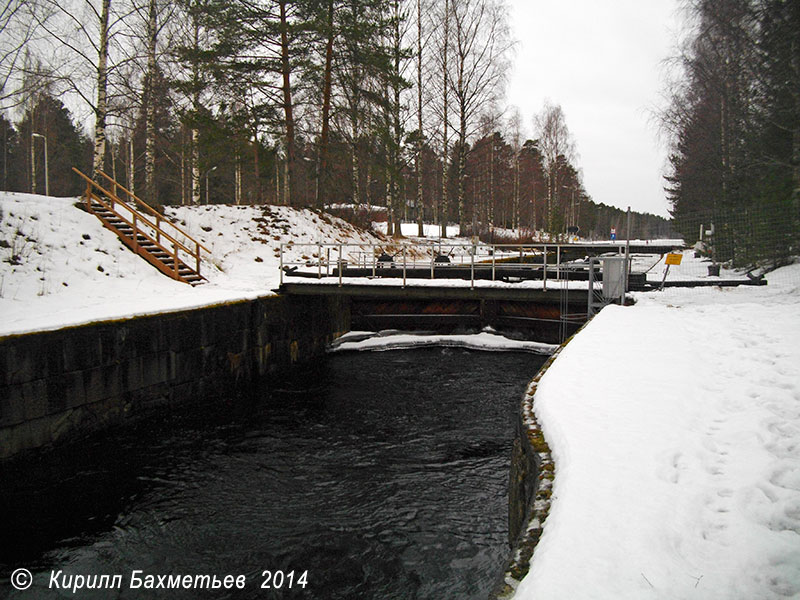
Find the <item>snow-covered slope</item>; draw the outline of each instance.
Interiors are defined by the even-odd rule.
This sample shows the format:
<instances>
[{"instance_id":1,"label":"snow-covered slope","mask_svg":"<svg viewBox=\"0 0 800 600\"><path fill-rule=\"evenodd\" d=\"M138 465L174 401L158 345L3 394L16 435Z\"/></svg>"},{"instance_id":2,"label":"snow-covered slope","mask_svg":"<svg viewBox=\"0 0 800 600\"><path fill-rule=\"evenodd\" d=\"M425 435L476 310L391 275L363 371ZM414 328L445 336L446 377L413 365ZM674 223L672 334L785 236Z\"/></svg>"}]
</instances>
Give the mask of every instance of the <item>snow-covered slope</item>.
<instances>
[{"instance_id":1,"label":"snow-covered slope","mask_svg":"<svg viewBox=\"0 0 800 600\"><path fill-rule=\"evenodd\" d=\"M211 205L196 207L167 207L166 212L177 224L210 250L212 267L203 272L212 284L223 285L229 289L260 290L275 288L279 283L280 244L312 244L317 242L355 244L377 244L383 239L372 233L360 230L339 218L305 209L299 210L281 206L245 206ZM291 260L314 259L317 255L313 248L306 246L287 250L287 258Z\"/></svg>"},{"instance_id":2,"label":"snow-covered slope","mask_svg":"<svg viewBox=\"0 0 800 600\"><path fill-rule=\"evenodd\" d=\"M281 243L314 243L321 240L348 243L376 243L382 240L376 235L358 230L340 219L306 210L295 210L285 207L258 207L212 206L170 208L168 212L187 232L213 251L204 261L201 272L210 282L194 288L169 279L128 249L93 216L76 207L76 198L57 198L26 194L0 193L0 335L50 329L94 321L189 308L269 294L279 283L279 249ZM289 251L296 259L300 259L307 247Z\"/></svg>"}]
</instances>

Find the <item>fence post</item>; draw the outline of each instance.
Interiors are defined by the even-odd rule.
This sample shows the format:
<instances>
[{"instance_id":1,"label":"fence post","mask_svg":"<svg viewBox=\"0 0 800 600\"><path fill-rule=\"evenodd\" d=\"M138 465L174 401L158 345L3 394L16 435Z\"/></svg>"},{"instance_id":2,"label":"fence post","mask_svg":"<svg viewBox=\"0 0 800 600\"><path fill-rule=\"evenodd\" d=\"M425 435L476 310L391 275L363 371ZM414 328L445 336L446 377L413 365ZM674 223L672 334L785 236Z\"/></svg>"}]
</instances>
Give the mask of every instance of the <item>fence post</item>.
<instances>
[{"instance_id":1,"label":"fence post","mask_svg":"<svg viewBox=\"0 0 800 600\"><path fill-rule=\"evenodd\" d=\"M546 291L547 287L547 246L545 243L544 247L543 258L543 291Z\"/></svg>"},{"instance_id":2,"label":"fence post","mask_svg":"<svg viewBox=\"0 0 800 600\"><path fill-rule=\"evenodd\" d=\"M557 248L557 266L556 264L557 270L556 269L557 276L557 280L559 281L562 279L561 274L561 245L558 245Z\"/></svg>"},{"instance_id":3,"label":"fence post","mask_svg":"<svg viewBox=\"0 0 800 600\"><path fill-rule=\"evenodd\" d=\"M322 265L322 246L320 242L318 242L318 253L317 251L318 259L318 279L321 279Z\"/></svg>"},{"instance_id":4,"label":"fence post","mask_svg":"<svg viewBox=\"0 0 800 600\"><path fill-rule=\"evenodd\" d=\"M283 280L284 272L283 268L284 244L285 243L281 242L280 247L280 257L279 261L280 279L280 285L282 286L284 282Z\"/></svg>"},{"instance_id":5,"label":"fence post","mask_svg":"<svg viewBox=\"0 0 800 600\"><path fill-rule=\"evenodd\" d=\"M344 266L344 262L342 256L342 245L341 242L338 246L338 272L339 278L338 286L342 288L342 279Z\"/></svg>"},{"instance_id":6,"label":"fence post","mask_svg":"<svg viewBox=\"0 0 800 600\"><path fill-rule=\"evenodd\" d=\"M403 287L406 287L407 280L406 279L406 246L404 243L402 251L403 265Z\"/></svg>"},{"instance_id":7,"label":"fence post","mask_svg":"<svg viewBox=\"0 0 800 600\"><path fill-rule=\"evenodd\" d=\"M477 244L473 243L472 252L470 253L471 259L470 264L471 262L471 289L474 289L474 272L475 254L477 251Z\"/></svg>"}]
</instances>

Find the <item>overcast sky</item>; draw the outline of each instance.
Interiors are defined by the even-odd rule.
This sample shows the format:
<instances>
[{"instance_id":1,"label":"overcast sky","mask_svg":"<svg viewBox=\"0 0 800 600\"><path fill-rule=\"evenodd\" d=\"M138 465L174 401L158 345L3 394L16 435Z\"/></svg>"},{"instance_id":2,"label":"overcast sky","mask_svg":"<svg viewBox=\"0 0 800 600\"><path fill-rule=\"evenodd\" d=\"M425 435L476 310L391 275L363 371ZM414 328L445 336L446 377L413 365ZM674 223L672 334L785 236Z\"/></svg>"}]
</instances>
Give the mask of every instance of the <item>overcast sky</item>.
<instances>
[{"instance_id":1,"label":"overcast sky","mask_svg":"<svg viewBox=\"0 0 800 600\"><path fill-rule=\"evenodd\" d=\"M678 17L676 0L509 0L512 30L518 44L507 96L508 103L520 108L529 137L533 134L532 116L540 111L546 98L561 106L578 151L577 166L583 170L584 185L594 201L643 212L668 215L662 181L667 151L658 139L652 112L661 102L663 75L661 61L673 53Z\"/></svg>"}]
</instances>

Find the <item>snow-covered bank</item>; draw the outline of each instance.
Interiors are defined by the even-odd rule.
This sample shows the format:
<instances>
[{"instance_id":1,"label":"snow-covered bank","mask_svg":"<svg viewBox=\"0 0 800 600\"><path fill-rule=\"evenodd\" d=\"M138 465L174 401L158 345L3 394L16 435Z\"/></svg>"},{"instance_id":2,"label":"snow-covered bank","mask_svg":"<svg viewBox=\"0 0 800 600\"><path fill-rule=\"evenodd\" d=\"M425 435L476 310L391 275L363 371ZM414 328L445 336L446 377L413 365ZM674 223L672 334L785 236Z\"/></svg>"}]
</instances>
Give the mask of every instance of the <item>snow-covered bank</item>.
<instances>
[{"instance_id":1,"label":"snow-covered bank","mask_svg":"<svg viewBox=\"0 0 800 600\"><path fill-rule=\"evenodd\" d=\"M351 332L341 337L334 342L331 347L331 352L346 351L387 350L408 349L433 346L448 347L456 347L487 351L512 351L529 352L541 354L551 354L558 347L554 345L531 341L513 340L489 331L484 331L474 334L433 335L429 334L417 334L394 332Z\"/></svg>"},{"instance_id":2,"label":"snow-covered bank","mask_svg":"<svg viewBox=\"0 0 800 600\"><path fill-rule=\"evenodd\" d=\"M516 591L519 599L743 599L800 598L800 264L768 274L769 286L753 288L672 290L667 294L641 294L635 307L608 306L564 349L539 383L534 408L553 453L556 467L551 509L527 576Z\"/></svg>"},{"instance_id":3,"label":"snow-covered bank","mask_svg":"<svg viewBox=\"0 0 800 600\"><path fill-rule=\"evenodd\" d=\"M1 192L0 197L0 336L51 329L97 321L187 309L269 295L279 284L279 251L281 243L309 243L321 240L349 243L375 243L381 240L376 235L358 230L340 219L306 210L295 210L285 207L242 207L222 205L194 207L169 207L166 212L179 224L213 252L204 259L201 271L209 282L194 288L166 277L123 245L96 217L75 207L76 199ZM298 260L304 259L303 248L287 252L289 256Z\"/></svg>"}]
</instances>

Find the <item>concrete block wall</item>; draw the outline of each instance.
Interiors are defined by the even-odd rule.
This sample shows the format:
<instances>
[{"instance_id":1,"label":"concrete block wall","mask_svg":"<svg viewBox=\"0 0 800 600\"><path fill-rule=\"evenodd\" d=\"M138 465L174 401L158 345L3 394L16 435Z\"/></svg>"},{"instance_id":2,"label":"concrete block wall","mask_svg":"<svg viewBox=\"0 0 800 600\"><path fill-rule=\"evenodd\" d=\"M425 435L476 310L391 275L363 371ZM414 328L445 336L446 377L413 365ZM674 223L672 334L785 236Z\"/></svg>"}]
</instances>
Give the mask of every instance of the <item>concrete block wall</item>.
<instances>
[{"instance_id":1,"label":"concrete block wall","mask_svg":"<svg viewBox=\"0 0 800 600\"><path fill-rule=\"evenodd\" d=\"M165 405L202 401L223 394L227 397L252 390L267 378L295 364L314 359L324 353L327 344L350 329L350 312L347 298L273 297L223 304L205 308L80 326L45 332L0 338L0 460L147 414Z\"/></svg>"}]
</instances>

